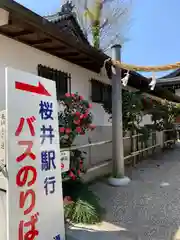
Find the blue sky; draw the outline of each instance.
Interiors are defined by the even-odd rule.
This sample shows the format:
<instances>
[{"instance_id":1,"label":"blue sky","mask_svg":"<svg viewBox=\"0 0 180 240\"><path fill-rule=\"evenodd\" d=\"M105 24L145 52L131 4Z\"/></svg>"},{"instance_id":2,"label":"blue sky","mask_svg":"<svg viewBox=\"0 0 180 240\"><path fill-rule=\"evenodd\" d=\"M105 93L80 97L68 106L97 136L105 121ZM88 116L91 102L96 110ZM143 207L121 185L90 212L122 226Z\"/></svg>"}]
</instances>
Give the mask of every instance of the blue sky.
<instances>
[{"instance_id":1,"label":"blue sky","mask_svg":"<svg viewBox=\"0 0 180 240\"><path fill-rule=\"evenodd\" d=\"M130 38L130 41L124 44L122 52L122 61L128 63L140 65L158 65L172 63L180 61L180 30L179 32L180 15L179 11L180 7L180 0L133 0L133 11L131 23L131 27L128 33L128 37ZM49 1L39 0L18 0L18 2L22 4L41 15L49 14L57 11L60 5L60 0L53 0ZM167 73L158 73L158 76L161 76Z\"/></svg>"}]
</instances>

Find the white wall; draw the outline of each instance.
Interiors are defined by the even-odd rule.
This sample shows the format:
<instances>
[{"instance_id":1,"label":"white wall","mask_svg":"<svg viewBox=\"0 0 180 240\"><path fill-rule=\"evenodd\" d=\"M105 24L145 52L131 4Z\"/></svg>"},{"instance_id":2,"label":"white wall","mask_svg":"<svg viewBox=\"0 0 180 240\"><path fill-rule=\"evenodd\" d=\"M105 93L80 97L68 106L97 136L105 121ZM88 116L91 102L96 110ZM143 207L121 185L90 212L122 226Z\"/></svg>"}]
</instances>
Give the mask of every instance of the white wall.
<instances>
[{"instance_id":1,"label":"white wall","mask_svg":"<svg viewBox=\"0 0 180 240\"><path fill-rule=\"evenodd\" d=\"M7 180L4 176L2 172L0 170L0 239L2 240L6 240L6 192L5 192L7 188ZM1 83L0 86L0 111L5 110L5 68L1 68L0 66L0 79ZM2 166L1 159L0 160L0 166Z\"/></svg>"},{"instance_id":2,"label":"white wall","mask_svg":"<svg viewBox=\"0 0 180 240\"><path fill-rule=\"evenodd\" d=\"M176 89L175 92L176 95L180 96L180 89Z\"/></svg>"},{"instance_id":3,"label":"white wall","mask_svg":"<svg viewBox=\"0 0 180 240\"><path fill-rule=\"evenodd\" d=\"M83 96L90 101L91 89L91 85L89 81L92 78L102 81L106 83L110 83L108 79L105 75L101 74L97 74L63 60L49 54L36 49L21 43L13 40L2 35L0 35L0 66L8 66L28 72L32 73L37 75L37 68L38 64L40 64L66 72L71 73L71 84L72 92L77 92ZM111 124L109 121L109 116L105 113L103 108L100 104L92 103L92 112L94 116L94 124L98 127L94 132L90 134L92 142L97 141L103 140L107 140L111 139ZM94 147L91 153L91 157L95 163L105 158L106 159L111 158L111 146L106 146ZM88 140L87 136L77 139L77 143L81 144L85 144Z\"/></svg>"},{"instance_id":4,"label":"white wall","mask_svg":"<svg viewBox=\"0 0 180 240\"><path fill-rule=\"evenodd\" d=\"M0 238L1 240L5 240L7 239L6 236L6 193L0 189L0 227L1 225L0 230Z\"/></svg>"},{"instance_id":5,"label":"white wall","mask_svg":"<svg viewBox=\"0 0 180 240\"><path fill-rule=\"evenodd\" d=\"M151 115L149 114L145 114L142 119L141 124L140 122L140 126L143 126L147 124L152 124Z\"/></svg>"},{"instance_id":6,"label":"white wall","mask_svg":"<svg viewBox=\"0 0 180 240\"><path fill-rule=\"evenodd\" d=\"M0 65L4 65L9 66L32 73L37 74L37 68L38 64L45 65L59 70L71 73L72 77L72 92L78 92L83 95L86 99L90 97L90 85L89 81L91 78L95 78L101 81L105 82L109 82L108 78L99 75L80 67L63 60L51 55L28 46L19 42L13 40L2 35L0 35ZM94 124L99 125L109 125L108 118L107 114L104 114L103 108L98 104L93 104L93 110L95 118L94 119Z\"/></svg>"},{"instance_id":7,"label":"white wall","mask_svg":"<svg viewBox=\"0 0 180 240\"><path fill-rule=\"evenodd\" d=\"M77 92L82 95L86 99L90 101L91 89L91 85L89 81L92 77L106 83L110 83L105 73L97 74L63 60L49 54L36 49L21 43L13 40L2 35L0 35L0 66L8 66L28 72L32 73L37 75L37 68L38 64L40 64L66 72L71 73L71 84L72 92ZM111 123L109 121L109 116L105 112L103 108L100 104L92 103L92 112L94 116L94 121L93 123L97 126L95 131L89 134L89 136L79 137L76 141L77 144L84 144L88 143L88 137L92 142L108 140L112 139L111 135L112 135ZM91 160L92 165L103 160L111 159L112 151L111 144L94 147L90 149L84 149L87 153L87 157L89 161ZM143 124L149 122L149 117L145 116L143 120Z\"/></svg>"}]
</instances>

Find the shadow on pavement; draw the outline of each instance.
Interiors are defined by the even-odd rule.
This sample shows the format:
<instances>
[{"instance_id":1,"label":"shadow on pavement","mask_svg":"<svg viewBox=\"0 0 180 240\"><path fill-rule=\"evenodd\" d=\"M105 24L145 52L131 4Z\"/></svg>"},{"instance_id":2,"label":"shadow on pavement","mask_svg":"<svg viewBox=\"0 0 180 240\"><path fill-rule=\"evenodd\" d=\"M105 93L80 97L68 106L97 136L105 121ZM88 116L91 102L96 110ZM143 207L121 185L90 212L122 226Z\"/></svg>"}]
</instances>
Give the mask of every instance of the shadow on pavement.
<instances>
[{"instance_id":1,"label":"shadow on pavement","mask_svg":"<svg viewBox=\"0 0 180 240\"><path fill-rule=\"evenodd\" d=\"M69 231L68 230L67 240L118 240L122 239L123 240L141 240L141 238L138 238L138 236L132 233L127 230L115 231L96 231L80 229L74 229Z\"/></svg>"}]
</instances>

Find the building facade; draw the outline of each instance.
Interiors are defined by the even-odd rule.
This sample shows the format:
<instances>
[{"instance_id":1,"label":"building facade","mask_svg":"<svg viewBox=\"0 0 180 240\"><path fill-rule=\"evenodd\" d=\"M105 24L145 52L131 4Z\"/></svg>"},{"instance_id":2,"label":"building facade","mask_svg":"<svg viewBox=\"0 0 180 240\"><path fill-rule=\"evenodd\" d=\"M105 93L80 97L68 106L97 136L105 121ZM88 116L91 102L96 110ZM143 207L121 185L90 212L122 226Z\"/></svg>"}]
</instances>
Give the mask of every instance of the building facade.
<instances>
[{"instance_id":1,"label":"building facade","mask_svg":"<svg viewBox=\"0 0 180 240\"><path fill-rule=\"evenodd\" d=\"M62 96L67 92L77 92L90 102L92 103L92 112L94 117L93 124L96 125L96 129L88 135L80 137L76 139L76 144L79 145L96 142L111 140L112 131L109 116L103 109L102 104L105 98L111 94L111 81L107 76L106 71L101 71L104 61L109 57L99 50L93 48L84 36L72 11L72 6L66 5L62 7L62 11L51 16L45 17L41 17L17 3L12 1L3 0L0 6L0 14L1 18L0 25L0 67L5 67L7 66L27 72L47 78L56 82L57 94L57 100L60 100ZM87 168L96 166L106 160L111 159L112 155L111 144L100 145L84 149L87 153ZM129 82L130 89L142 89L142 91L149 91L148 85L150 80L135 72L131 72ZM140 125L151 124L151 118L147 114ZM161 97L162 93L161 89L156 89L153 94ZM125 150L130 148L130 143L126 141L124 144ZM173 100L174 93L170 95L169 99ZM126 71L122 69L122 77Z\"/></svg>"}]
</instances>

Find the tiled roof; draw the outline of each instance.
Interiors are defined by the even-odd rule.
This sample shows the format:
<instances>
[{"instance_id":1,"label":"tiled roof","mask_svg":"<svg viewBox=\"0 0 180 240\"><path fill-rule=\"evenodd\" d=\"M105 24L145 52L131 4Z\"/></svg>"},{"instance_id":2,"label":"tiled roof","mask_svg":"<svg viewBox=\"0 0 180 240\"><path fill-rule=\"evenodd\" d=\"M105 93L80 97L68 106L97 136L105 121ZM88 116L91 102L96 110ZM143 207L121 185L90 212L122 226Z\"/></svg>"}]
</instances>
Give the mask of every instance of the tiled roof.
<instances>
[{"instance_id":1,"label":"tiled roof","mask_svg":"<svg viewBox=\"0 0 180 240\"><path fill-rule=\"evenodd\" d=\"M162 77L163 79L168 78L172 78L180 76L180 69L178 69L170 73L169 74Z\"/></svg>"},{"instance_id":2,"label":"tiled roof","mask_svg":"<svg viewBox=\"0 0 180 240\"><path fill-rule=\"evenodd\" d=\"M88 40L85 36L77 20L76 14L73 11L74 6L73 6L71 2L67 1L63 6L62 4L61 10L58 12L57 12L54 14L46 16L44 16L44 18L51 22L55 23L56 24L60 27L61 27L61 31L62 29L66 30L68 26L68 29L72 28L73 29L77 32L76 33L74 32L75 35L79 37L83 42L89 45L90 44Z\"/></svg>"}]
</instances>

